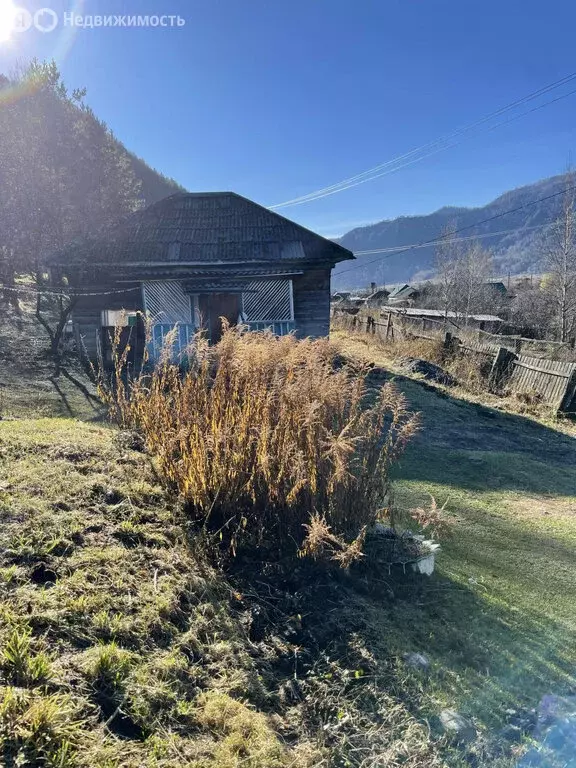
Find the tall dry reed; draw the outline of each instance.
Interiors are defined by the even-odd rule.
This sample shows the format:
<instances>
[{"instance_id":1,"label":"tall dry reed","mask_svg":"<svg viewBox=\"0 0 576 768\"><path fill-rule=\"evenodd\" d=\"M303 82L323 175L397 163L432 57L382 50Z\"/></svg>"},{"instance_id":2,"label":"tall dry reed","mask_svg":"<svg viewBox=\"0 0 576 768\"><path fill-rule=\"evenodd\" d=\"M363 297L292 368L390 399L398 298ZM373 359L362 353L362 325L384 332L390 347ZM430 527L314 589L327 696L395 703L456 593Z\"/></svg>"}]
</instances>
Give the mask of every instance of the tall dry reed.
<instances>
[{"instance_id":1,"label":"tall dry reed","mask_svg":"<svg viewBox=\"0 0 576 768\"><path fill-rule=\"evenodd\" d=\"M404 397L389 383L375 395L365 387L365 374L339 362L337 351L327 340L297 340L292 336L279 338L267 333L250 333L228 328L217 345L210 347L199 337L190 352L187 371L173 364L169 343L157 368L126 384L125 353L114 349L116 386L111 387L101 377L101 392L119 423L141 431L163 477L183 498L191 515L225 538L233 550L242 542L276 546L281 553L294 548L315 555L325 552L344 563L358 552L365 527L375 521L388 493L388 469L417 428L417 416L408 411Z\"/></svg>"}]
</instances>

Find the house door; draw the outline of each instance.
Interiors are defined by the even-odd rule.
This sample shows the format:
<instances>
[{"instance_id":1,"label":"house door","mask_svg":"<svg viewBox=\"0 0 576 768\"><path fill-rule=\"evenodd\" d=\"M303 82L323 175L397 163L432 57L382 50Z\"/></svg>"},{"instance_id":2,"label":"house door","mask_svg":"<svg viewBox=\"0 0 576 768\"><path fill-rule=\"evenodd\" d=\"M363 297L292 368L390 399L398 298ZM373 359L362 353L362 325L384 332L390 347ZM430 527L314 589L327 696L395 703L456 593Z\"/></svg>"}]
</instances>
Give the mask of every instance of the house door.
<instances>
[{"instance_id":1,"label":"house door","mask_svg":"<svg viewBox=\"0 0 576 768\"><path fill-rule=\"evenodd\" d=\"M207 329L209 335L209 339L212 344L216 344L222 337L222 318L224 318L232 325L236 324L241 310L241 295L234 293L215 293L211 294L201 294L199 297L199 309L203 327Z\"/></svg>"}]
</instances>

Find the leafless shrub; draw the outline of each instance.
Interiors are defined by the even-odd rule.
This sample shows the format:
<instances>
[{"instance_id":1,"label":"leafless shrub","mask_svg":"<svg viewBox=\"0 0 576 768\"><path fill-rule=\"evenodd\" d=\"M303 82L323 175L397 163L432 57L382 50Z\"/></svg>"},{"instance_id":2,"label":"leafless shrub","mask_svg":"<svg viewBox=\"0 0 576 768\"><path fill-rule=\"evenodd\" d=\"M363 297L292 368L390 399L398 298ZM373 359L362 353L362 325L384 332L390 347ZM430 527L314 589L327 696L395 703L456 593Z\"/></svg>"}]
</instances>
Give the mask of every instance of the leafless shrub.
<instances>
[{"instance_id":1,"label":"leafless shrub","mask_svg":"<svg viewBox=\"0 0 576 768\"><path fill-rule=\"evenodd\" d=\"M440 507L438 507L436 500L433 496L430 496L431 501L428 508L420 507L409 510L409 517L415 522L422 531L430 535L434 538L440 538L448 533L450 529L450 525L445 516L445 510L447 501Z\"/></svg>"}]
</instances>

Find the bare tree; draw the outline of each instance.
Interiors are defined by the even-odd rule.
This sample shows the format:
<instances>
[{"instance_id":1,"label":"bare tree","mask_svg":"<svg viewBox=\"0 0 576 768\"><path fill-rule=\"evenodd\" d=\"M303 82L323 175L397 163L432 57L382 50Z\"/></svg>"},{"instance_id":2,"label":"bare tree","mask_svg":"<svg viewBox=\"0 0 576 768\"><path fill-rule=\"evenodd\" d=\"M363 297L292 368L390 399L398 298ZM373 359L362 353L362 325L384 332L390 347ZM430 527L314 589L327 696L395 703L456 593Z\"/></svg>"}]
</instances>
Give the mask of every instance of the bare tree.
<instances>
[{"instance_id":1,"label":"bare tree","mask_svg":"<svg viewBox=\"0 0 576 768\"><path fill-rule=\"evenodd\" d=\"M456 302L456 297L458 289L458 266L462 256L462 243L456 238L456 222L451 222L444 229L441 236L442 238L436 249L435 258L435 264L438 292L438 303L443 311L446 321Z\"/></svg>"},{"instance_id":2,"label":"bare tree","mask_svg":"<svg viewBox=\"0 0 576 768\"><path fill-rule=\"evenodd\" d=\"M489 308L489 292L488 281L492 274L492 257L490 252L485 249L476 241L472 241L463 250L457 265L457 287L455 307L455 312L467 325L470 315L485 311Z\"/></svg>"},{"instance_id":3,"label":"bare tree","mask_svg":"<svg viewBox=\"0 0 576 768\"><path fill-rule=\"evenodd\" d=\"M554 309L551 304L550 297L542 287L539 279L535 285L532 281L517 285L514 298L511 305L511 320L514 325L522 327L522 335L530 334L538 338L545 338L555 324Z\"/></svg>"},{"instance_id":4,"label":"bare tree","mask_svg":"<svg viewBox=\"0 0 576 768\"><path fill-rule=\"evenodd\" d=\"M561 199L561 207L558 217L545 234L543 245L543 261L547 273L544 282L544 289L553 306L557 336L560 341L567 341L576 331L576 226L575 197L576 175L572 170L566 174L565 192Z\"/></svg>"},{"instance_id":5,"label":"bare tree","mask_svg":"<svg viewBox=\"0 0 576 768\"><path fill-rule=\"evenodd\" d=\"M487 282L492 273L492 258L490 252L486 250L476 241L469 242L457 237L455 223L450 223L443 232L442 238L437 247L435 258L437 294L437 303L444 312L445 318L454 317L457 325L462 322L466 325L470 315L488 308L488 297Z\"/></svg>"}]
</instances>

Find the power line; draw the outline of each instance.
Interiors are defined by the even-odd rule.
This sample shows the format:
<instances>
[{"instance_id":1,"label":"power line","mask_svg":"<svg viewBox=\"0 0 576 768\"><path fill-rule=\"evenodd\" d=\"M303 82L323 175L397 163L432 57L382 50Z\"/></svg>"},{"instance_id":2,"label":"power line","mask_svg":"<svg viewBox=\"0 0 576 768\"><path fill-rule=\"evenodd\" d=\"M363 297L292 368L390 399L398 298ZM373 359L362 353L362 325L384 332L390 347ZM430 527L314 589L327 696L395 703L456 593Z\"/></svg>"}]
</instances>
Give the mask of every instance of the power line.
<instances>
[{"instance_id":1,"label":"power line","mask_svg":"<svg viewBox=\"0 0 576 768\"><path fill-rule=\"evenodd\" d=\"M106 296L116 294L123 294L132 292L139 289L137 286L132 288L113 290L101 292L85 292L71 291L67 293L48 290L38 290L34 288L30 288L21 286L15 287L5 286L1 285L0 291L5 291L19 293L27 293L33 295L51 296L55 297L66 298L74 297L80 298L86 296Z\"/></svg>"},{"instance_id":2,"label":"power line","mask_svg":"<svg viewBox=\"0 0 576 768\"><path fill-rule=\"evenodd\" d=\"M466 237L449 239L442 238L442 243L453 243L499 236L518 232L522 232L547 227L548 223L533 225L527 227L517 228L490 233L486 233L477 235L471 235ZM364 255L371 255L381 253L393 253L397 252L398 246L393 247L361 251L353 251L355 256ZM415 243L406 245L401 247L407 249L416 249L430 246L427 244Z\"/></svg>"},{"instance_id":3,"label":"power line","mask_svg":"<svg viewBox=\"0 0 576 768\"><path fill-rule=\"evenodd\" d=\"M463 140L447 144L451 140L467 133L506 112L560 87L576 79L575 72L519 99L451 133L413 149L388 161L333 185L320 189L308 194L271 206L270 210L311 202L394 172L424 159L434 154L462 143ZM576 91L571 91L556 98L487 128L484 130L489 131L513 121L571 95ZM423 155L415 157L425 150L431 150ZM397 164L404 159L409 162Z\"/></svg>"},{"instance_id":4,"label":"power line","mask_svg":"<svg viewBox=\"0 0 576 768\"><path fill-rule=\"evenodd\" d=\"M463 143L465 139L440 147L400 165L377 174L373 175L366 179L340 188L334 191L313 198L304 202L312 202L337 193L338 192L347 190L367 181L371 181L384 176L389 175L438 153L457 146ZM576 93L576 89L558 97L498 123L492 126L485 128L483 132L489 132L504 125L508 124L525 116Z\"/></svg>"},{"instance_id":5,"label":"power line","mask_svg":"<svg viewBox=\"0 0 576 768\"><path fill-rule=\"evenodd\" d=\"M342 186L368 175L372 174L399 161L407 158L421 151L465 133L499 115L548 92L575 79L576 73L572 73L516 101L445 136L427 143L393 159L357 175L331 186L271 207L275 208L307 201L332 190L336 190Z\"/></svg>"},{"instance_id":6,"label":"power line","mask_svg":"<svg viewBox=\"0 0 576 768\"><path fill-rule=\"evenodd\" d=\"M528 202L509 210L494 215L469 225L454 230L451 234L454 235L460 233L519 211L536 204L541 203L565 194L572 191L576 190L576 183L555 193ZM435 245L445 241L446 237L441 237L426 241L422 241L415 245L400 247L394 251L387 253L376 259L356 265L347 269L337 272L337 277L350 271L368 266L383 259L421 247Z\"/></svg>"}]
</instances>

